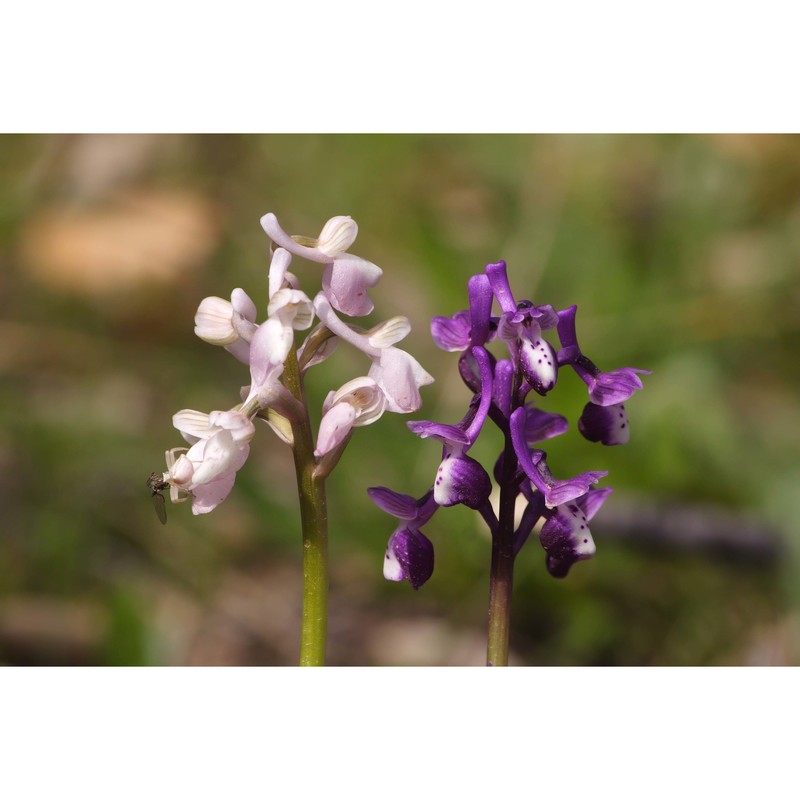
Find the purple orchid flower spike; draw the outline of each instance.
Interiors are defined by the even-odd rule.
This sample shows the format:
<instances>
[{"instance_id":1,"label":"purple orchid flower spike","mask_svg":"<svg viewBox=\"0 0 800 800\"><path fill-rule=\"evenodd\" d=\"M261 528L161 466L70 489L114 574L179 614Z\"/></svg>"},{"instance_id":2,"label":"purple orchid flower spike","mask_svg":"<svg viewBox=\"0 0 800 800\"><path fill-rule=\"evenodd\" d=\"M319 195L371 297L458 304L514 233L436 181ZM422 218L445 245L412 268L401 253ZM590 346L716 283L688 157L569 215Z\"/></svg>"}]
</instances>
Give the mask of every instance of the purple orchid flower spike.
<instances>
[{"instance_id":1,"label":"purple orchid flower spike","mask_svg":"<svg viewBox=\"0 0 800 800\"><path fill-rule=\"evenodd\" d=\"M389 539L384 560L384 576L387 580L400 582L406 579L414 589L418 589L431 577L434 567L434 552L432 543L419 529L427 523L439 507L433 498L433 493L430 489L419 501L410 496L394 492L386 487L372 487L367 490L370 497L378 507L401 521Z\"/></svg>"},{"instance_id":2,"label":"purple orchid flower spike","mask_svg":"<svg viewBox=\"0 0 800 800\"><path fill-rule=\"evenodd\" d=\"M514 560L541 522L540 542L546 552L546 568L553 577L565 577L574 563L591 557L596 549L588 524L612 490L593 487L608 472L598 470L586 471L566 479L556 479L549 470L546 453L537 445L565 433L570 426L566 418L527 401L530 392L549 397L556 386L559 368L569 364L589 386L589 400L578 422L578 429L585 438L608 445L624 444L630 436L625 402L642 384L638 375L647 371L626 368L603 374L580 350L575 334L575 305L560 312L551 306L516 298L509 283L505 261L488 264L483 274L470 277L468 286L469 310L431 320L431 333L436 344L445 351L460 353L458 365L460 376L473 395L466 416L456 425L427 421L409 422L409 429L422 438L435 438L444 448L432 490L420 501L385 490L380 505L391 514L416 523L403 522L393 535L387 554L386 578L409 581L416 587L429 577L432 566L432 547L427 539L420 539L417 509L463 504L480 512L492 537L487 664L507 664L509 617ZM492 482L484 467L468 454L489 418L498 428L506 441L492 471L500 492L495 507L490 502ZM496 337L506 345L509 358L495 358L485 346ZM556 328L561 348L557 351L543 334ZM520 496L526 504L520 517L516 511ZM491 316L495 299L500 311L499 317Z\"/></svg>"},{"instance_id":3,"label":"purple orchid flower spike","mask_svg":"<svg viewBox=\"0 0 800 800\"><path fill-rule=\"evenodd\" d=\"M434 499L439 506L452 506L460 503L477 510L486 503L491 492L491 481L486 471L479 463L466 454L476 439L486 419L492 399L492 377L490 363L486 353L482 348L476 347L471 350L480 370L482 387L477 405L473 405L460 425L451 425L425 421L407 423L410 430L422 438L433 438L443 443L443 454L434 484Z\"/></svg>"}]
</instances>

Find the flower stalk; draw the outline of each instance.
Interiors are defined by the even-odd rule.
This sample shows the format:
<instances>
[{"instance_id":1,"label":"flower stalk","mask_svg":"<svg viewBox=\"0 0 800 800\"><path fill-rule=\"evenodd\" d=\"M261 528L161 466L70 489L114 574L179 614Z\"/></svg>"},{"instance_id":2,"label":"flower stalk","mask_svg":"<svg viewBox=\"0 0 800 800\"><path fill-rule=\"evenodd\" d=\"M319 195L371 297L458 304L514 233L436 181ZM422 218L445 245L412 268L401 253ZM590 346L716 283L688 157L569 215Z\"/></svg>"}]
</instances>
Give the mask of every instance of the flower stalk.
<instances>
[{"instance_id":1,"label":"flower stalk","mask_svg":"<svg viewBox=\"0 0 800 800\"><path fill-rule=\"evenodd\" d=\"M316 475L317 460L314 455L314 446L302 377L297 360L296 348L292 347L284 364L284 385L303 406L303 416L292 423L293 451L300 509L303 546L303 602L299 666L322 666L325 662L328 608L328 523L325 488L325 476Z\"/></svg>"}]
</instances>

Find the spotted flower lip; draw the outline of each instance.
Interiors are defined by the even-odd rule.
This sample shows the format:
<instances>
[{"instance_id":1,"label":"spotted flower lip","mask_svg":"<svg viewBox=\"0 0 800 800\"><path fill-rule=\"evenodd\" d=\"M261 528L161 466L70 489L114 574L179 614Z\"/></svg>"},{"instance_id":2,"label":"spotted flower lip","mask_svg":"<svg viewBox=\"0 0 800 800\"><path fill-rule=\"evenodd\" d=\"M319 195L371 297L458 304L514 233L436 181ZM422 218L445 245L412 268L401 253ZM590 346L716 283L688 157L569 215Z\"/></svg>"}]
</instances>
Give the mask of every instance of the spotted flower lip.
<instances>
[{"instance_id":1,"label":"spotted flower lip","mask_svg":"<svg viewBox=\"0 0 800 800\"><path fill-rule=\"evenodd\" d=\"M427 523L439 508L433 498L433 492L429 491L418 500L408 495L395 492L385 487L372 487L367 490L370 497L377 506L400 521L398 526L389 539L384 560L384 577L388 580L400 582L406 579L414 589L419 589L431 576L434 566L434 552L432 543L421 533L420 528Z\"/></svg>"},{"instance_id":2,"label":"spotted flower lip","mask_svg":"<svg viewBox=\"0 0 800 800\"><path fill-rule=\"evenodd\" d=\"M274 243L288 252L315 262L325 264L322 280L323 292L335 309L350 316L363 316L371 312L374 306L366 291L378 283L382 275L382 270L371 262L346 252L356 239L357 225L351 218L342 216L330 218L324 227L318 239L307 237L292 237L284 231L273 213L268 213L261 218L262 227Z\"/></svg>"},{"instance_id":3,"label":"spotted flower lip","mask_svg":"<svg viewBox=\"0 0 800 800\"><path fill-rule=\"evenodd\" d=\"M590 402L584 408L578 423L579 430L586 439L593 442L598 442L608 446L623 445L629 441L630 429L624 403L603 406Z\"/></svg>"},{"instance_id":4,"label":"spotted flower lip","mask_svg":"<svg viewBox=\"0 0 800 800\"><path fill-rule=\"evenodd\" d=\"M388 543L385 556L383 574L387 580L399 582L405 580L417 591L432 575L434 567L434 548L430 540L420 530L407 527L400 527L393 532Z\"/></svg>"},{"instance_id":5,"label":"spotted flower lip","mask_svg":"<svg viewBox=\"0 0 800 800\"><path fill-rule=\"evenodd\" d=\"M612 491L609 487L604 489L592 489L579 498L551 510L540 534L540 543L546 552L546 567L552 576L558 578L566 577L572 565L578 561L590 558L597 552L588 524Z\"/></svg>"}]
</instances>

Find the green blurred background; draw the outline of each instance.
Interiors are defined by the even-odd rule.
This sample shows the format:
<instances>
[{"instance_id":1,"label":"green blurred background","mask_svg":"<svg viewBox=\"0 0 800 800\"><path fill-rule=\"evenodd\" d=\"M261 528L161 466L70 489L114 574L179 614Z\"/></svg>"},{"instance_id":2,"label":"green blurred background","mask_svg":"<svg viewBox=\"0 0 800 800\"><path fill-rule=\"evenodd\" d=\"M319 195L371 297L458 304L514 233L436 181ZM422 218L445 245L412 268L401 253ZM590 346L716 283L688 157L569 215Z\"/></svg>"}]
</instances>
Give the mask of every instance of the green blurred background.
<instances>
[{"instance_id":1,"label":"green blurred background","mask_svg":"<svg viewBox=\"0 0 800 800\"><path fill-rule=\"evenodd\" d=\"M633 437L625 448L606 448L583 441L574 424L586 399L585 386L567 372L541 407L567 414L574 425L547 449L556 475L605 468L615 492L592 526L599 553L560 582L550 578L534 537L517 558L511 661L518 664L597 665L794 664L800 660L798 509L800 422L800 138L773 136L312 136L3 136L0 146L0 662L8 664L294 664L297 658L301 589L299 528L291 457L264 425L229 499L212 514L194 518L188 505L170 506L166 528L156 520L144 481L163 466L163 450L183 443L171 426L172 412L185 407L208 410L233 406L248 372L228 354L193 337L193 316L200 299L242 286L265 312L268 242L258 217L273 210L289 232L315 235L329 216L349 213L360 223L355 252L385 269L368 325L399 313L410 317L414 329L403 345L436 377L415 417L457 422L470 397L457 376L456 358L432 345L428 320L466 307L466 279L489 261L506 258L515 294L558 307L579 304L578 331L584 349L604 370L628 365L654 370L628 405ZM409 434L402 416L386 414L376 425L358 430L329 484L332 577L329 661L335 665L483 663L490 545L478 516L462 508L441 511L426 529L436 548L435 576L419 591L382 580L383 553L394 523L367 499L365 488L379 483L418 496L429 486L438 462L439 446ZM316 416L326 391L363 372L363 363L344 348L307 376ZM293 267L310 296L319 288L319 267L295 260ZM472 451L491 464L501 443L493 430Z\"/></svg>"}]
</instances>

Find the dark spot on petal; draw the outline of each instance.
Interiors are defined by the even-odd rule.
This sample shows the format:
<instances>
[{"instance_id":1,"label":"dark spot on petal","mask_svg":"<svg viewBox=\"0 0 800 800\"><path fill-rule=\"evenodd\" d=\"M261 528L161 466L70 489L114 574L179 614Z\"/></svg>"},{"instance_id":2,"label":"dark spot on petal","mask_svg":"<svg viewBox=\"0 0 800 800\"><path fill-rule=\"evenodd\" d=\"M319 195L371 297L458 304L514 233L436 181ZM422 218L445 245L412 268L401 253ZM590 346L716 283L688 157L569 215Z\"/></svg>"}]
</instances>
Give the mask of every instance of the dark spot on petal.
<instances>
[{"instance_id":1,"label":"dark spot on petal","mask_svg":"<svg viewBox=\"0 0 800 800\"><path fill-rule=\"evenodd\" d=\"M582 541L585 543L588 543L588 538L586 538Z\"/></svg>"},{"instance_id":2,"label":"dark spot on petal","mask_svg":"<svg viewBox=\"0 0 800 800\"><path fill-rule=\"evenodd\" d=\"M621 428L625 428L627 426L623 423L621 426Z\"/></svg>"}]
</instances>

